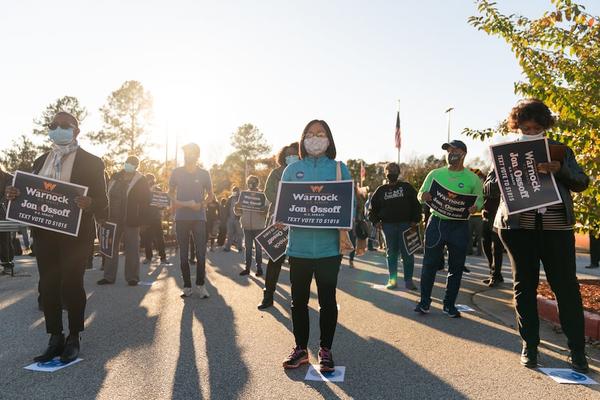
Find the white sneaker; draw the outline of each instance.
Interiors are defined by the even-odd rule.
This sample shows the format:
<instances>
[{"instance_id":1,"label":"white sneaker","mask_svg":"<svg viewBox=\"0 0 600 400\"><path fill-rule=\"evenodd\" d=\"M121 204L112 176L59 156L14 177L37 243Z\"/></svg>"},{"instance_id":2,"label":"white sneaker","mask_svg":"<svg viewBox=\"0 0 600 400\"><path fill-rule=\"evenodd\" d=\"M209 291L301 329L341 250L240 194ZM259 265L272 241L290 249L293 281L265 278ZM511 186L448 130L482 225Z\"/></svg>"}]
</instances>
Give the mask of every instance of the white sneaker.
<instances>
[{"instance_id":1,"label":"white sneaker","mask_svg":"<svg viewBox=\"0 0 600 400\"><path fill-rule=\"evenodd\" d=\"M207 290L205 285L197 285L198 292L201 298L209 298L210 296Z\"/></svg>"},{"instance_id":2,"label":"white sneaker","mask_svg":"<svg viewBox=\"0 0 600 400\"><path fill-rule=\"evenodd\" d=\"M186 297L190 297L193 293L192 288L184 287L182 292L180 296L180 297L184 298Z\"/></svg>"}]
</instances>

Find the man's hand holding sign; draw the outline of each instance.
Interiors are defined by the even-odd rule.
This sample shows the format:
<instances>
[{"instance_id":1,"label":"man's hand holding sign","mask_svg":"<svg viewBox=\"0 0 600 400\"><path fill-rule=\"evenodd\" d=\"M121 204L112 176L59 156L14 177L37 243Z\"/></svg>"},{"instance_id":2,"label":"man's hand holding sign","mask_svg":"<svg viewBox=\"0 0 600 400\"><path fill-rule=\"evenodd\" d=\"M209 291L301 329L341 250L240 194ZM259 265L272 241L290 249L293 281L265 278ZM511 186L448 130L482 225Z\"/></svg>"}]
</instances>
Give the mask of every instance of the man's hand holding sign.
<instances>
[{"instance_id":1,"label":"man's hand holding sign","mask_svg":"<svg viewBox=\"0 0 600 400\"><path fill-rule=\"evenodd\" d=\"M88 188L83 186L44 177L20 171L16 171L13 181L13 185L6 189L6 197L9 201L6 219L73 236L78 236L82 210L89 210L92 205L92 199L87 194Z\"/></svg>"}]
</instances>

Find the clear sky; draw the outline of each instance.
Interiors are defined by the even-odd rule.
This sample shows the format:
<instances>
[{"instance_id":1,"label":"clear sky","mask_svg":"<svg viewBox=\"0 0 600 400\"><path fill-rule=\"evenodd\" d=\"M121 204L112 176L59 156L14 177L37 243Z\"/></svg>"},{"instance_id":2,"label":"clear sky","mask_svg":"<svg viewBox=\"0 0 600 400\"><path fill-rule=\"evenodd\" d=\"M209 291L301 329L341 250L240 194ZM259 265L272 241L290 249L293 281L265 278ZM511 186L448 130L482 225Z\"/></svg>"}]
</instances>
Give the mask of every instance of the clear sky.
<instances>
[{"instance_id":1,"label":"clear sky","mask_svg":"<svg viewBox=\"0 0 600 400\"><path fill-rule=\"evenodd\" d=\"M340 159L362 158L370 162L396 159L393 137L397 102L400 98L403 138L402 161L420 155L441 154L440 145L446 139L447 122L444 110L453 106L452 136L457 138L464 127L481 128L494 126L504 118L517 99L513 92L513 82L520 79L520 69L506 44L469 26L466 19L477 12L471 0L394 1L306 0L217 1L179 0L32 1L22 0L5 3L0 14L0 33L3 55L0 67L0 107L3 123L2 148L20 134L32 132L32 120L47 104L64 95L77 96L91 113L82 126L83 132L101 128L100 108L109 94L127 80L140 80L156 100L151 133L156 157L164 157L165 134L171 135L171 151L177 134L180 143L194 141L201 145L205 164L222 161L230 150L229 135L240 125L247 122L257 125L275 149L297 139L305 124L314 117L326 120L332 128ZM502 10L536 16L550 7L550 0L499 0ZM466 140L472 156L483 155L486 145ZM590 12L598 14L598 3L583 0ZM100 156L103 149L85 146Z\"/></svg>"}]
</instances>

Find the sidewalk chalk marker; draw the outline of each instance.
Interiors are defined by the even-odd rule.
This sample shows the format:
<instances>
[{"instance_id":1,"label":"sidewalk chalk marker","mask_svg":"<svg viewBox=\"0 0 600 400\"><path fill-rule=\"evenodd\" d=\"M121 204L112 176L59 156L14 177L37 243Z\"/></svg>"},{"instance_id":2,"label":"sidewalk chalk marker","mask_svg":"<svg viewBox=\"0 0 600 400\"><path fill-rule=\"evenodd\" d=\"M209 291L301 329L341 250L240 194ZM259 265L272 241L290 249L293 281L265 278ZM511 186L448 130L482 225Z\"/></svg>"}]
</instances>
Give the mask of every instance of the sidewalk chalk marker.
<instances>
[{"instance_id":1,"label":"sidewalk chalk marker","mask_svg":"<svg viewBox=\"0 0 600 400\"><path fill-rule=\"evenodd\" d=\"M456 307L457 310L461 312L475 312L475 310L469 306L460 304L457 304Z\"/></svg>"},{"instance_id":2,"label":"sidewalk chalk marker","mask_svg":"<svg viewBox=\"0 0 600 400\"><path fill-rule=\"evenodd\" d=\"M79 358L72 362L66 364L62 363L58 357L57 357L51 361L44 363L33 363L23 368L30 371L43 372L48 372L52 373L64 368L69 367L82 361L83 359Z\"/></svg>"},{"instance_id":3,"label":"sidewalk chalk marker","mask_svg":"<svg viewBox=\"0 0 600 400\"><path fill-rule=\"evenodd\" d=\"M304 380L307 381L312 381L335 382L344 382L345 376L346 367L341 366L335 367L335 371L327 373L321 373L318 368L318 366L311 365L308 370Z\"/></svg>"},{"instance_id":4,"label":"sidewalk chalk marker","mask_svg":"<svg viewBox=\"0 0 600 400\"><path fill-rule=\"evenodd\" d=\"M555 382L562 384L594 385L597 385L598 383L587 376L587 375L576 372L570 369L544 368L540 368L540 372L541 371L552 378Z\"/></svg>"}]
</instances>

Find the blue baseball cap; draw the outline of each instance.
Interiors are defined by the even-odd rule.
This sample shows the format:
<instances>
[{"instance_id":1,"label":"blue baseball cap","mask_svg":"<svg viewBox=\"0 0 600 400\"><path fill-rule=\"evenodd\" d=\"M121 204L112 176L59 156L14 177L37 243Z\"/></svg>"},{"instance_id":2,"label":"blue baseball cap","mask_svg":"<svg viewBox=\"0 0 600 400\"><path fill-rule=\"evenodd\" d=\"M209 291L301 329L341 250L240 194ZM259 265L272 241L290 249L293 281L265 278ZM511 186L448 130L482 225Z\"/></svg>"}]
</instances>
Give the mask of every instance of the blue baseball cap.
<instances>
[{"instance_id":1,"label":"blue baseball cap","mask_svg":"<svg viewBox=\"0 0 600 400\"><path fill-rule=\"evenodd\" d=\"M467 147L464 142L463 142L459 140L453 140L451 141L443 144L442 147L443 150L447 150L450 147L458 148L463 150L466 154L467 150Z\"/></svg>"}]
</instances>

